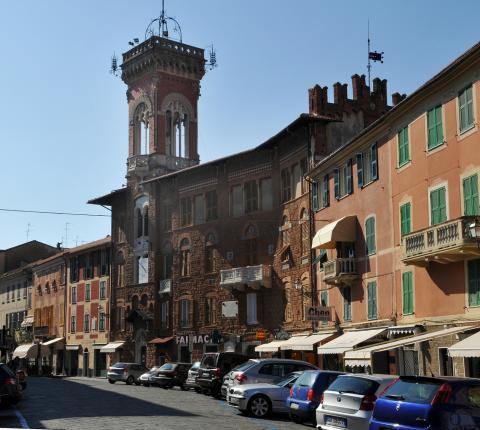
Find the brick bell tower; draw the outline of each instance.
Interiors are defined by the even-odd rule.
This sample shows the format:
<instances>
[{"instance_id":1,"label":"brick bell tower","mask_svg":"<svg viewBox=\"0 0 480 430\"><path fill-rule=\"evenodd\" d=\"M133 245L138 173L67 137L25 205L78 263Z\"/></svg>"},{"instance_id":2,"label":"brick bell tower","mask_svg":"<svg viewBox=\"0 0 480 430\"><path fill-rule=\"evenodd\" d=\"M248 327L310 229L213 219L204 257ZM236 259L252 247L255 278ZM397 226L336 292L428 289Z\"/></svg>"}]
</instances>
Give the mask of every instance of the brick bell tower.
<instances>
[{"instance_id":1,"label":"brick bell tower","mask_svg":"<svg viewBox=\"0 0 480 430\"><path fill-rule=\"evenodd\" d=\"M182 42L180 26L176 20L165 16L163 10L160 17L153 20L147 28L144 42L137 44L123 55L123 60L121 78L128 87L127 92L129 123L129 141L127 171L127 179L136 181L150 178L195 165L199 163L197 122L198 114L197 104L200 93L200 82L205 72L204 50L199 48L187 45ZM172 21L180 41L169 38L167 22Z\"/></svg>"}]
</instances>

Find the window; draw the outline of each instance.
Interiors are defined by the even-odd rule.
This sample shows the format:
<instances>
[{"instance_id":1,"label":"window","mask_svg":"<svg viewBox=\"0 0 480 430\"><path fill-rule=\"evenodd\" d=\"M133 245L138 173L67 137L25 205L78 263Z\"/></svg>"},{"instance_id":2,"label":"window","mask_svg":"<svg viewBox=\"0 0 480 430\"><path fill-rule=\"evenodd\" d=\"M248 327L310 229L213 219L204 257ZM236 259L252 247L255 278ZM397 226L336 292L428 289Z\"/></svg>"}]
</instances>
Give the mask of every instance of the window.
<instances>
[{"instance_id":1,"label":"window","mask_svg":"<svg viewBox=\"0 0 480 430\"><path fill-rule=\"evenodd\" d=\"M142 237L143 233L143 220L142 213L140 208L137 208L135 211L136 223L136 230L137 232L136 237L138 238Z\"/></svg>"},{"instance_id":2,"label":"window","mask_svg":"<svg viewBox=\"0 0 480 430\"><path fill-rule=\"evenodd\" d=\"M375 143L366 151L362 153L357 154L357 177L358 185L360 188L369 183L373 181L378 179L378 153L377 144Z\"/></svg>"},{"instance_id":3,"label":"window","mask_svg":"<svg viewBox=\"0 0 480 430\"><path fill-rule=\"evenodd\" d=\"M480 306L480 259L476 259L467 262L468 274L468 302L470 307Z\"/></svg>"},{"instance_id":4,"label":"window","mask_svg":"<svg viewBox=\"0 0 480 430\"><path fill-rule=\"evenodd\" d=\"M141 155L148 154L149 150L149 126L148 119L150 114L147 107L145 103L140 103L137 107L134 114L133 123L133 131L134 151L134 155Z\"/></svg>"},{"instance_id":5,"label":"window","mask_svg":"<svg viewBox=\"0 0 480 430\"><path fill-rule=\"evenodd\" d=\"M320 297L321 301L321 306L326 307L328 306L328 290L323 290L325 291L321 291ZM328 321L322 321L323 326L328 324Z\"/></svg>"},{"instance_id":6,"label":"window","mask_svg":"<svg viewBox=\"0 0 480 430\"><path fill-rule=\"evenodd\" d=\"M71 316L70 325L70 331L71 333L75 333L76 331L76 316Z\"/></svg>"},{"instance_id":7,"label":"window","mask_svg":"<svg viewBox=\"0 0 480 430\"><path fill-rule=\"evenodd\" d=\"M160 307L160 325L162 329L168 328L168 321L169 307L169 303L166 301L162 301Z\"/></svg>"},{"instance_id":8,"label":"window","mask_svg":"<svg viewBox=\"0 0 480 430\"><path fill-rule=\"evenodd\" d=\"M292 196L291 183L291 177L290 170L288 169L283 169L281 172L281 190L282 202L286 202L290 200L291 200Z\"/></svg>"},{"instance_id":9,"label":"window","mask_svg":"<svg viewBox=\"0 0 480 430\"><path fill-rule=\"evenodd\" d=\"M246 239L246 249L247 265L256 265L257 263L257 242L256 238Z\"/></svg>"},{"instance_id":10,"label":"window","mask_svg":"<svg viewBox=\"0 0 480 430\"><path fill-rule=\"evenodd\" d=\"M309 219L307 213L305 209L302 209L300 215L301 240L301 253L302 255L306 255L310 252L310 248Z\"/></svg>"},{"instance_id":11,"label":"window","mask_svg":"<svg viewBox=\"0 0 480 430\"><path fill-rule=\"evenodd\" d=\"M186 327L190 326L191 322L190 315L190 307L191 305L189 300L183 299L182 301L181 299L179 303L180 307L180 326L182 327Z\"/></svg>"},{"instance_id":12,"label":"window","mask_svg":"<svg viewBox=\"0 0 480 430\"><path fill-rule=\"evenodd\" d=\"M261 210L264 211L270 210L273 208L272 189L272 182L271 178L265 178L260 180L260 192L261 206Z\"/></svg>"},{"instance_id":13,"label":"window","mask_svg":"<svg viewBox=\"0 0 480 430\"><path fill-rule=\"evenodd\" d=\"M400 167L406 164L410 161L409 147L408 126L400 130L398 134L398 166Z\"/></svg>"},{"instance_id":14,"label":"window","mask_svg":"<svg viewBox=\"0 0 480 430\"><path fill-rule=\"evenodd\" d=\"M88 302L91 300L91 284L89 283L88 282L85 286L85 301Z\"/></svg>"},{"instance_id":15,"label":"window","mask_svg":"<svg viewBox=\"0 0 480 430\"><path fill-rule=\"evenodd\" d=\"M337 200L353 192L352 179L352 162L350 158L343 166L334 170L334 185L335 197Z\"/></svg>"},{"instance_id":16,"label":"window","mask_svg":"<svg viewBox=\"0 0 480 430\"><path fill-rule=\"evenodd\" d=\"M299 164L295 164L292 168L292 177L293 193L293 197L296 198L300 197L302 193L302 181L301 168Z\"/></svg>"},{"instance_id":17,"label":"window","mask_svg":"<svg viewBox=\"0 0 480 430\"><path fill-rule=\"evenodd\" d=\"M190 243L188 239L185 238L181 240L180 247L180 275L184 277L190 275Z\"/></svg>"},{"instance_id":18,"label":"window","mask_svg":"<svg viewBox=\"0 0 480 430\"><path fill-rule=\"evenodd\" d=\"M232 216L236 217L244 215L243 214L243 208L244 210L243 201L243 191L242 186L238 185L239 186L233 186L231 190L231 198Z\"/></svg>"},{"instance_id":19,"label":"window","mask_svg":"<svg viewBox=\"0 0 480 430\"><path fill-rule=\"evenodd\" d=\"M149 266L149 262L148 255L145 255L137 257L137 283L141 284L144 283L148 283L149 278L148 276Z\"/></svg>"},{"instance_id":20,"label":"window","mask_svg":"<svg viewBox=\"0 0 480 430\"><path fill-rule=\"evenodd\" d=\"M376 253L376 249L375 226L375 219L374 217L370 217L365 221L366 241L366 253L367 255L371 255Z\"/></svg>"},{"instance_id":21,"label":"window","mask_svg":"<svg viewBox=\"0 0 480 430\"><path fill-rule=\"evenodd\" d=\"M321 203L321 207L324 208L329 206L329 176L327 173L323 178L322 182L321 195L322 200Z\"/></svg>"},{"instance_id":22,"label":"window","mask_svg":"<svg viewBox=\"0 0 480 430\"><path fill-rule=\"evenodd\" d=\"M317 181L313 181L311 186L312 202L311 201L312 209L315 213L316 212L320 209L320 204L319 200L320 196L319 197L320 189L320 185Z\"/></svg>"},{"instance_id":23,"label":"window","mask_svg":"<svg viewBox=\"0 0 480 430\"><path fill-rule=\"evenodd\" d=\"M286 215L282 219L281 233L282 245L284 247L290 244L290 224Z\"/></svg>"},{"instance_id":24,"label":"window","mask_svg":"<svg viewBox=\"0 0 480 430\"><path fill-rule=\"evenodd\" d=\"M210 191L205 194L206 206L206 221L216 220L218 218L217 205L217 194L215 190L211 191Z\"/></svg>"},{"instance_id":25,"label":"window","mask_svg":"<svg viewBox=\"0 0 480 430\"><path fill-rule=\"evenodd\" d=\"M148 206L145 206L143 212L143 236L148 236L149 225L148 218Z\"/></svg>"},{"instance_id":26,"label":"window","mask_svg":"<svg viewBox=\"0 0 480 430\"><path fill-rule=\"evenodd\" d=\"M99 316L99 331L105 331L105 313L101 312Z\"/></svg>"},{"instance_id":27,"label":"window","mask_svg":"<svg viewBox=\"0 0 480 430\"><path fill-rule=\"evenodd\" d=\"M109 250L105 249L104 249L100 251L100 274L101 276L105 276L109 274L110 266L110 254Z\"/></svg>"},{"instance_id":28,"label":"window","mask_svg":"<svg viewBox=\"0 0 480 430\"><path fill-rule=\"evenodd\" d=\"M401 232L401 236L403 236L410 233L411 231L411 203L409 202L400 206L400 216Z\"/></svg>"},{"instance_id":29,"label":"window","mask_svg":"<svg viewBox=\"0 0 480 430\"><path fill-rule=\"evenodd\" d=\"M77 288L76 286L72 286L71 289L71 302L72 304L76 304L77 302Z\"/></svg>"},{"instance_id":30,"label":"window","mask_svg":"<svg viewBox=\"0 0 480 430\"><path fill-rule=\"evenodd\" d=\"M163 229L166 231L171 231L172 229L172 206L170 203L166 203L164 207L163 208Z\"/></svg>"},{"instance_id":31,"label":"window","mask_svg":"<svg viewBox=\"0 0 480 430\"><path fill-rule=\"evenodd\" d=\"M344 287L343 289L344 309L344 321L351 321L352 317L351 308L351 287Z\"/></svg>"},{"instance_id":32,"label":"window","mask_svg":"<svg viewBox=\"0 0 480 430\"><path fill-rule=\"evenodd\" d=\"M209 234L206 239L205 248L205 272L208 273L214 272L216 270L215 263L215 238L213 234Z\"/></svg>"},{"instance_id":33,"label":"window","mask_svg":"<svg viewBox=\"0 0 480 430\"><path fill-rule=\"evenodd\" d=\"M256 324L258 323L257 318L257 294L255 293L248 293L247 296L247 324Z\"/></svg>"},{"instance_id":34,"label":"window","mask_svg":"<svg viewBox=\"0 0 480 430\"><path fill-rule=\"evenodd\" d=\"M89 279L93 278L93 256L92 254L88 254L86 257L85 274L84 279Z\"/></svg>"},{"instance_id":35,"label":"window","mask_svg":"<svg viewBox=\"0 0 480 430\"><path fill-rule=\"evenodd\" d=\"M367 285L368 310L368 318L369 320L376 319L377 317L377 285L375 281L373 282L369 282Z\"/></svg>"},{"instance_id":36,"label":"window","mask_svg":"<svg viewBox=\"0 0 480 430\"><path fill-rule=\"evenodd\" d=\"M468 130L474 126L473 98L472 91L472 84L459 93L458 99L459 109L459 123L460 134Z\"/></svg>"},{"instance_id":37,"label":"window","mask_svg":"<svg viewBox=\"0 0 480 430\"><path fill-rule=\"evenodd\" d=\"M194 224L196 225L203 224L205 221L205 205L204 196L202 195L198 195L194 197Z\"/></svg>"},{"instance_id":38,"label":"window","mask_svg":"<svg viewBox=\"0 0 480 430\"><path fill-rule=\"evenodd\" d=\"M89 332L90 330L90 316L89 314L85 314L84 317L84 332Z\"/></svg>"},{"instance_id":39,"label":"window","mask_svg":"<svg viewBox=\"0 0 480 430\"><path fill-rule=\"evenodd\" d=\"M106 281L100 281L100 299L105 299L106 297Z\"/></svg>"},{"instance_id":40,"label":"window","mask_svg":"<svg viewBox=\"0 0 480 430\"><path fill-rule=\"evenodd\" d=\"M79 269L79 264L78 257L73 257L70 261L70 282L78 282L79 278L79 272L78 267Z\"/></svg>"},{"instance_id":41,"label":"window","mask_svg":"<svg viewBox=\"0 0 480 430\"><path fill-rule=\"evenodd\" d=\"M205 324L209 325L214 324L216 323L215 310L216 306L215 298L208 297L205 301Z\"/></svg>"},{"instance_id":42,"label":"window","mask_svg":"<svg viewBox=\"0 0 480 430\"><path fill-rule=\"evenodd\" d=\"M192 201L191 197L186 197L188 198L182 198L180 201L180 220L181 226L187 226L192 224Z\"/></svg>"},{"instance_id":43,"label":"window","mask_svg":"<svg viewBox=\"0 0 480 430\"><path fill-rule=\"evenodd\" d=\"M464 215L469 216L476 215L480 214L479 208L478 187L478 175L476 174L463 179L463 187L464 209Z\"/></svg>"},{"instance_id":44,"label":"window","mask_svg":"<svg viewBox=\"0 0 480 430\"><path fill-rule=\"evenodd\" d=\"M430 191L430 197L431 219L431 225L435 225L447 221L446 200L446 187L441 187L434 190Z\"/></svg>"},{"instance_id":45,"label":"window","mask_svg":"<svg viewBox=\"0 0 480 430\"><path fill-rule=\"evenodd\" d=\"M247 213L253 212L258 210L258 193L257 184L255 180L245 182L244 187L245 205L244 212Z\"/></svg>"},{"instance_id":46,"label":"window","mask_svg":"<svg viewBox=\"0 0 480 430\"><path fill-rule=\"evenodd\" d=\"M443 144L443 137L442 114L442 106L440 105L432 109L427 112L427 118L428 140L428 150L433 149Z\"/></svg>"},{"instance_id":47,"label":"window","mask_svg":"<svg viewBox=\"0 0 480 430\"><path fill-rule=\"evenodd\" d=\"M404 315L408 315L413 314L414 310L414 304L413 281L413 272L404 272L402 275L402 291L403 301L402 312Z\"/></svg>"}]
</instances>

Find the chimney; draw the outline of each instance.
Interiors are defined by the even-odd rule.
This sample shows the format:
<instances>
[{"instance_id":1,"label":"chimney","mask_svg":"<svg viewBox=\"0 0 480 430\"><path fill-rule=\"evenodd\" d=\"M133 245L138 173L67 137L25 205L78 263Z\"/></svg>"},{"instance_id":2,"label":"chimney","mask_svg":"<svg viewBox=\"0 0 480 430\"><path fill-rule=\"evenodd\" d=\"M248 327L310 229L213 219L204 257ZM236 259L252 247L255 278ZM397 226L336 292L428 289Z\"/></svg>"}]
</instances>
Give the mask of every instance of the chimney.
<instances>
[{"instance_id":1,"label":"chimney","mask_svg":"<svg viewBox=\"0 0 480 430\"><path fill-rule=\"evenodd\" d=\"M393 107L402 101L402 97L400 93L396 92L392 94L391 99L392 97L392 101Z\"/></svg>"},{"instance_id":2,"label":"chimney","mask_svg":"<svg viewBox=\"0 0 480 430\"><path fill-rule=\"evenodd\" d=\"M334 89L334 103L339 105L343 105L345 102L347 98L347 84L343 84L343 85L339 82L338 82L333 85Z\"/></svg>"},{"instance_id":3,"label":"chimney","mask_svg":"<svg viewBox=\"0 0 480 430\"><path fill-rule=\"evenodd\" d=\"M327 92L327 87L322 88L317 83L313 88L309 89L309 106L310 114L320 114L324 112L327 102L328 102L327 97L328 97Z\"/></svg>"},{"instance_id":4,"label":"chimney","mask_svg":"<svg viewBox=\"0 0 480 430\"><path fill-rule=\"evenodd\" d=\"M362 85L360 76L357 74L355 74L351 77L352 81L352 86L353 100L358 100L362 98L363 98L363 87Z\"/></svg>"},{"instance_id":5,"label":"chimney","mask_svg":"<svg viewBox=\"0 0 480 430\"><path fill-rule=\"evenodd\" d=\"M378 78L374 78L372 82L373 84L373 93L378 94L380 92L381 88L381 80L377 77Z\"/></svg>"}]
</instances>

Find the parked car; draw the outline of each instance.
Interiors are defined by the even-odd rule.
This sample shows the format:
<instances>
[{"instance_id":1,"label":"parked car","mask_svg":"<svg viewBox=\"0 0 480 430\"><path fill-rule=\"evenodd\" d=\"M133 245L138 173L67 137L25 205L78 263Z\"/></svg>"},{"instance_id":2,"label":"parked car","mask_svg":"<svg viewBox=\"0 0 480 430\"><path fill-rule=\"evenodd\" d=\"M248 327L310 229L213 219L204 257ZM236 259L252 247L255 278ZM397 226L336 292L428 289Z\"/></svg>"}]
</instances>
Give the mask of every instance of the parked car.
<instances>
[{"instance_id":1,"label":"parked car","mask_svg":"<svg viewBox=\"0 0 480 430\"><path fill-rule=\"evenodd\" d=\"M129 385L133 384L140 385L140 376L149 370L142 364L136 363L130 363L118 362L108 368L107 374L107 378L109 383L113 384L118 381L122 381Z\"/></svg>"},{"instance_id":2,"label":"parked car","mask_svg":"<svg viewBox=\"0 0 480 430\"><path fill-rule=\"evenodd\" d=\"M223 378L231 369L248 360L246 355L229 352L218 352L216 353L205 353L202 358L196 381L202 390L211 394L216 397L220 396Z\"/></svg>"},{"instance_id":3,"label":"parked car","mask_svg":"<svg viewBox=\"0 0 480 430\"><path fill-rule=\"evenodd\" d=\"M27 387L27 380L25 371L22 369L20 369L16 371L16 377L22 391L26 389Z\"/></svg>"},{"instance_id":4,"label":"parked car","mask_svg":"<svg viewBox=\"0 0 480 430\"><path fill-rule=\"evenodd\" d=\"M255 362L254 360L249 360L235 367L229 372L224 376L223 381L221 388L221 396L226 399L228 389L231 384L234 377L235 372L237 372L245 370L256 363Z\"/></svg>"},{"instance_id":5,"label":"parked car","mask_svg":"<svg viewBox=\"0 0 480 430\"><path fill-rule=\"evenodd\" d=\"M21 392L22 390L20 385L15 374L6 364L2 363L0 365L0 404L16 404L21 398Z\"/></svg>"},{"instance_id":6,"label":"parked car","mask_svg":"<svg viewBox=\"0 0 480 430\"><path fill-rule=\"evenodd\" d=\"M480 429L480 379L448 377L414 377L402 376L386 389L376 402L369 429L374 430L386 430L390 429L401 430L429 429L434 430Z\"/></svg>"},{"instance_id":7,"label":"parked car","mask_svg":"<svg viewBox=\"0 0 480 430\"><path fill-rule=\"evenodd\" d=\"M391 383L398 377L387 375L348 374L338 376L322 395L319 406L316 412L316 416L317 428L324 430L338 430L339 427L344 429L357 430L368 430L370 420L377 396Z\"/></svg>"},{"instance_id":8,"label":"parked car","mask_svg":"<svg viewBox=\"0 0 480 430\"><path fill-rule=\"evenodd\" d=\"M247 413L255 417L260 418L267 417L271 412L280 413L288 413L289 410L286 404L286 400L292 386L302 372L298 371L292 373L281 379L276 384L270 383L247 384L239 386L233 386L229 388L226 399L229 405L239 409L243 413Z\"/></svg>"},{"instance_id":9,"label":"parked car","mask_svg":"<svg viewBox=\"0 0 480 430\"><path fill-rule=\"evenodd\" d=\"M188 375L188 371L192 365L191 363L166 363L161 366L156 374L151 376L152 383L159 386L163 388L171 388L175 386L179 387L183 390L185 390L185 383L187 379Z\"/></svg>"},{"instance_id":10,"label":"parked car","mask_svg":"<svg viewBox=\"0 0 480 430\"><path fill-rule=\"evenodd\" d=\"M193 363L188 372L187 378L184 385L186 389L193 389L198 392L200 392L200 388L198 384L196 382L196 378L198 374L198 371L200 367L200 361L198 361Z\"/></svg>"},{"instance_id":11,"label":"parked car","mask_svg":"<svg viewBox=\"0 0 480 430\"><path fill-rule=\"evenodd\" d=\"M268 359L252 359L243 364L238 368L231 372L224 382L224 391L233 386L245 384L252 384L264 382L275 383L289 374L296 371L300 371L317 369L317 367L307 362L297 360L274 358Z\"/></svg>"},{"instance_id":12,"label":"parked car","mask_svg":"<svg viewBox=\"0 0 480 430\"><path fill-rule=\"evenodd\" d=\"M339 372L320 370L305 370L300 376L292 387L287 401L287 406L290 412L290 418L297 423L301 423L304 421L309 421L315 424L316 410L319 405L321 397L329 385L340 375L345 373Z\"/></svg>"},{"instance_id":13,"label":"parked car","mask_svg":"<svg viewBox=\"0 0 480 430\"><path fill-rule=\"evenodd\" d=\"M144 373L139 377L139 380L142 385L146 387L150 386L153 382L152 377L157 374L160 368L159 366L156 366L151 368L151 369Z\"/></svg>"}]
</instances>

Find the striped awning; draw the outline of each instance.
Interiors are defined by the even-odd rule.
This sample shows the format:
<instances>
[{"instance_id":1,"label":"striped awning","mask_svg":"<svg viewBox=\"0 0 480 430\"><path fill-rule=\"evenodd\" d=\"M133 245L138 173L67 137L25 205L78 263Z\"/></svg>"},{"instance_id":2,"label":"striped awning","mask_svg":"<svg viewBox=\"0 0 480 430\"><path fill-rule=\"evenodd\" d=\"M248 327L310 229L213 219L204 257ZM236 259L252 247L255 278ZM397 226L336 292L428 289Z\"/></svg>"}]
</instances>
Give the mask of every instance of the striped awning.
<instances>
[{"instance_id":1,"label":"striped awning","mask_svg":"<svg viewBox=\"0 0 480 430\"><path fill-rule=\"evenodd\" d=\"M285 340L276 340L265 344L259 345L255 347L255 352L260 352L258 353L265 352L278 352L278 351L282 344L283 344L287 341Z\"/></svg>"},{"instance_id":2,"label":"striped awning","mask_svg":"<svg viewBox=\"0 0 480 430\"><path fill-rule=\"evenodd\" d=\"M356 330L347 331L342 335L321 346L317 350L318 354L343 354L347 351L353 350L362 343L379 335L387 330L386 328L378 328L374 329Z\"/></svg>"},{"instance_id":3,"label":"striped awning","mask_svg":"<svg viewBox=\"0 0 480 430\"><path fill-rule=\"evenodd\" d=\"M116 351L118 349L122 348L125 342L123 341L115 341L117 342L113 342L109 343L101 348L100 351L102 353L112 353Z\"/></svg>"},{"instance_id":4,"label":"striped awning","mask_svg":"<svg viewBox=\"0 0 480 430\"><path fill-rule=\"evenodd\" d=\"M312 249L318 248L325 249L332 249L336 247L336 242L354 242L356 239L356 216L345 216L323 227L317 231L312 241Z\"/></svg>"},{"instance_id":5,"label":"striped awning","mask_svg":"<svg viewBox=\"0 0 480 430\"><path fill-rule=\"evenodd\" d=\"M448 348L448 353L450 357L480 357L480 331L460 341Z\"/></svg>"}]
</instances>

